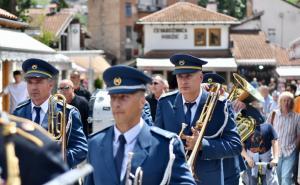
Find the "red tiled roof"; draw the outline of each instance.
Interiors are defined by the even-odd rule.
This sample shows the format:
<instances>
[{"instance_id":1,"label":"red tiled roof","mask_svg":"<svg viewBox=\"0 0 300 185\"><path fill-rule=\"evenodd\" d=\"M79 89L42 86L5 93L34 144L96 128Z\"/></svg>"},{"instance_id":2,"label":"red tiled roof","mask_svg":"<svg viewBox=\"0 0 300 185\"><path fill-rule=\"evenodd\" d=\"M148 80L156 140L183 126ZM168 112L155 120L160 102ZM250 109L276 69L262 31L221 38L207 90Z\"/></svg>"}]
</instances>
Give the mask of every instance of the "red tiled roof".
<instances>
[{"instance_id":1,"label":"red tiled roof","mask_svg":"<svg viewBox=\"0 0 300 185\"><path fill-rule=\"evenodd\" d=\"M283 48L277 45L272 45L272 47L274 51L278 67L279 66L299 66L300 64L300 59L291 59L290 61L289 57L289 53L288 49Z\"/></svg>"},{"instance_id":2,"label":"red tiled roof","mask_svg":"<svg viewBox=\"0 0 300 185\"><path fill-rule=\"evenodd\" d=\"M18 18L18 17L10 13L5 10L0 8L0 17L3 18L14 20L17 20Z\"/></svg>"},{"instance_id":3,"label":"red tiled roof","mask_svg":"<svg viewBox=\"0 0 300 185\"><path fill-rule=\"evenodd\" d=\"M237 22L239 21L235 18L216 12L207 9L197 5L191 3L185 2L179 2L170 6L159 11L139 19L138 23L142 23L140 24L147 23L174 23L179 22L179 23L183 22L188 23L203 23L207 22L222 23L232 23Z\"/></svg>"},{"instance_id":4,"label":"red tiled roof","mask_svg":"<svg viewBox=\"0 0 300 185\"><path fill-rule=\"evenodd\" d=\"M23 28L28 27L28 24L18 20L18 17L8 12L7 11L0 8L0 27L3 27L15 29L19 29Z\"/></svg>"},{"instance_id":5,"label":"red tiled roof","mask_svg":"<svg viewBox=\"0 0 300 185\"><path fill-rule=\"evenodd\" d=\"M41 11L31 10L30 12L29 10L30 23L29 23L31 27L40 27L42 31L47 31L51 33L56 37L60 34L67 25L65 24L69 24L73 18L74 16L74 14L72 12L68 11L63 11L63 10L53 15L45 15L46 12L45 11Z\"/></svg>"},{"instance_id":6,"label":"red tiled roof","mask_svg":"<svg viewBox=\"0 0 300 185\"><path fill-rule=\"evenodd\" d=\"M66 12L61 12L51 16L46 16L44 21L42 25L42 30L48 31L54 33L56 37L61 31L64 31L62 30L66 25L67 23L71 23L70 22L73 17L74 16L70 13Z\"/></svg>"},{"instance_id":7,"label":"red tiled roof","mask_svg":"<svg viewBox=\"0 0 300 185\"><path fill-rule=\"evenodd\" d=\"M234 33L230 34L230 40L233 41L233 45L232 52L233 56L237 59L273 59L274 57L273 51L269 43L266 42L266 38L264 34L264 33L261 32L257 34L236 33Z\"/></svg>"}]
</instances>

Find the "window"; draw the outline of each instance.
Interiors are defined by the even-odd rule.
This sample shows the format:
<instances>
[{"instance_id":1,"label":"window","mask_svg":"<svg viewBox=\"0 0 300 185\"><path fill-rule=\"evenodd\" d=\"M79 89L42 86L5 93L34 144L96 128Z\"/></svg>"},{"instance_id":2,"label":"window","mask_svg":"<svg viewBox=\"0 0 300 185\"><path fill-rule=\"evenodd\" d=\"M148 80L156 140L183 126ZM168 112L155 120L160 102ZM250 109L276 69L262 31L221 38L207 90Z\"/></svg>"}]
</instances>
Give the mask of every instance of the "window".
<instances>
[{"instance_id":1,"label":"window","mask_svg":"<svg viewBox=\"0 0 300 185\"><path fill-rule=\"evenodd\" d=\"M67 36L65 35L61 35L61 50L63 51L68 49L67 46L67 41L68 43Z\"/></svg>"},{"instance_id":2,"label":"window","mask_svg":"<svg viewBox=\"0 0 300 185\"><path fill-rule=\"evenodd\" d=\"M221 30L219 29L209 29L209 45L212 46L220 46L221 44Z\"/></svg>"},{"instance_id":3,"label":"window","mask_svg":"<svg viewBox=\"0 0 300 185\"><path fill-rule=\"evenodd\" d=\"M132 58L132 49L130 48L126 48L125 51L126 60L131 60Z\"/></svg>"},{"instance_id":4,"label":"window","mask_svg":"<svg viewBox=\"0 0 300 185\"><path fill-rule=\"evenodd\" d=\"M194 32L194 40L195 46L206 46L206 29L195 29Z\"/></svg>"},{"instance_id":5,"label":"window","mask_svg":"<svg viewBox=\"0 0 300 185\"><path fill-rule=\"evenodd\" d=\"M131 17L132 15L132 8L131 3L125 3L125 13L126 17Z\"/></svg>"},{"instance_id":6,"label":"window","mask_svg":"<svg viewBox=\"0 0 300 185\"><path fill-rule=\"evenodd\" d=\"M127 38L131 40L132 38L132 27L130 26L126 26L126 38Z\"/></svg>"},{"instance_id":7,"label":"window","mask_svg":"<svg viewBox=\"0 0 300 185\"><path fill-rule=\"evenodd\" d=\"M276 34L276 29L274 28L268 28L268 40L271 42L275 42Z\"/></svg>"}]
</instances>

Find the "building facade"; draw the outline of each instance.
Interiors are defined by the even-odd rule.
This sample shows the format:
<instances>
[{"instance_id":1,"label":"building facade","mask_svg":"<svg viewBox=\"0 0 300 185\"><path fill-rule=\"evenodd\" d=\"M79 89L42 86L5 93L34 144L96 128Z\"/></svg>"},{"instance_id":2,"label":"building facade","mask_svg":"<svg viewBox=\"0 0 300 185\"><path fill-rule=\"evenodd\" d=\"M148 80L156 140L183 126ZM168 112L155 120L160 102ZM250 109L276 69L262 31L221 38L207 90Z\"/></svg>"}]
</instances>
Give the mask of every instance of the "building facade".
<instances>
[{"instance_id":1,"label":"building facade","mask_svg":"<svg viewBox=\"0 0 300 185\"><path fill-rule=\"evenodd\" d=\"M261 17L261 30L265 32L269 41L273 43L279 44L280 46L285 48L289 47L289 43L300 37L300 34L298 30L300 30L300 7L294 4L290 3L286 0L249 0L250 4L252 4L252 11L254 13L263 11L263 15Z\"/></svg>"},{"instance_id":2,"label":"building facade","mask_svg":"<svg viewBox=\"0 0 300 185\"><path fill-rule=\"evenodd\" d=\"M176 0L101 0L103 1L95 0L88 0L88 7L89 11L88 16L88 30L91 34L91 40L88 44L90 48L97 49L103 49L107 53L113 56L112 64L124 63L133 59L140 55L141 49L139 43L142 43L142 31L140 27L135 24L137 20L142 17L157 11L177 2ZM188 0L188 1L196 4L198 0Z\"/></svg>"},{"instance_id":3,"label":"building facade","mask_svg":"<svg viewBox=\"0 0 300 185\"><path fill-rule=\"evenodd\" d=\"M202 7L191 3L183 2L178 2L166 8L142 18L137 23L143 25L143 31L144 35L143 44L143 55L137 59L137 67L142 70L146 71L151 74L156 73L162 74L168 79L171 88L176 88L176 81L171 73L174 67L169 60L170 56L176 53L181 53L190 54L208 61L208 64L202 67L204 72L217 72L225 78L229 84L231 76L231 73L237 71L237 66L235 60L232 56L230 49L229 31L231 26L240 23L237 19Z\"/></svg>"}]
</instances>

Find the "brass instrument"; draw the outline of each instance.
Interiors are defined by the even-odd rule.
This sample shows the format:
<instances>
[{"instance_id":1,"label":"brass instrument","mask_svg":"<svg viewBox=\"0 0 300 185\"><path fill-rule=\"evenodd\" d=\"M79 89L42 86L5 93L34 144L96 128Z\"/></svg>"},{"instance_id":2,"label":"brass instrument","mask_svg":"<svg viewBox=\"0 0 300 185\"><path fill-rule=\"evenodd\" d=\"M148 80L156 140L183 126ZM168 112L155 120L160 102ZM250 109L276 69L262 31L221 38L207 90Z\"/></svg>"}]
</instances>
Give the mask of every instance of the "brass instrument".
<instances>
[{"instance_id":1,"label":"brass instrument","mask_svg":"<svg viewBox=\"0 0 300 185\"><path fill-rule=\"evenodd\" d=\"M178 135L181 139L183 135L183 133L184 131L187 126L187 124L186 123L182 123L180 132L179 133Z\"/></svg>"},{"instance_id":2,"label":"brass instrument","mask_svg":"<svg viewBox=\"0 0 300 185\"><path fill-rule=\"evenodd\" d=\"M255 119L250 116L243 116L242 113L239 113L236 118L237 128L237 130L241 138L242 143L243 142L250 137L255 130L256 124L255 126L256 122Z\"/></svg>"},{"instance_id":3,"label":"brass instrument","mask_svg":"<svg viewBox=\"0 0 300 185\"><path fill-rule=\"evenodd\" d=\"M48 131L53 137L53 138L61 143L62 152L63 156L63 160L66 161L66 156L67 150L66 152L67 142L67 132L66 113L66 107L67 105L66 100L64 96L60 94L54 94L56 95L52 95L49 99L48 121ZM62 111L57 111L56 108L57 103L61 103L63 107Z\"/></svg>"},{"instance_id":4,"label":"brass instrument","mask_svg":"<svg viewBox=\"0 0 300 185\"><path fill-rule=\"evenodd\" d=\"M236 100L240 101L250 106L253 101L265 102L262 96L254 87L238 74L234 73L233 76L236 82L228 97L228 100L232 102ZM236 118L237 128L237 129L243 143L255 130L255 127L256 123L255 119L250 116L245 116L243 113L239 112Z\"/></svg>"},{"instance_id":5,"label":"brass instrument","mask_svg":"<svg viewBox=\"0 0 300 185\"><path fill-rule=\"evenodd\" d=\"M193 174L194 174L195 164L196 166L196 160L198 156L198 153L200 149L206 128L209 122L214 111L214 109L218 100L220 95L220 91L221 85L217 83L210 88L209 94L201 113L200 117L197 121L196 124L195 129L200 130L200 132L195 144L195 145L189 157L187 162L190 167Z\"/></svg>"},{"instance_id":6,"label":"brass instrument","mask_svg":"<svg viewBox=\"0 0 300 185\"><path fill-rule=\"evenodd\" d=\"M138 167L136 170L135 175L131 174L131 167L132 159L134 154L131 152L129 152L128 155L128 161L126 170L126 174L125 185L142 185L143 172L141 168L142 167Z\"/></svg>"},{"instance_id":7,"label":"brass instrument","mask_svg":"<svg viewBox=\"0 0 300 185\"><path fill-rule=\"evenodd\" d=\"M19 160L16 155L15 150L15 146L13 142L10 137L14 134L18 133L17 132L16 123L14 122L10 122L10 120L8 119L4 119L2 118L6 116L2 112L1 115L0 126L2 126L2 133L4 137L4 146L6 155L7 171L7 179L6 184L9 185L21 185L20 171L19 166Z\"/></svg>"},{"instance_id":8,"label":"brass instrument","mask_svg":"<svg viewBox=\"0 0 300 185\"><path fill-rule=\"evenodd\" d=\"M251 102L255 101L264 102L264 99L260 93L249 83L246 80L236 73L233 73L233 76L236 82L236 83L233 88L229 94L228 99L230 101L238 100L243 102L246 104L251 104Z\"/></svg>"}]
</instances>

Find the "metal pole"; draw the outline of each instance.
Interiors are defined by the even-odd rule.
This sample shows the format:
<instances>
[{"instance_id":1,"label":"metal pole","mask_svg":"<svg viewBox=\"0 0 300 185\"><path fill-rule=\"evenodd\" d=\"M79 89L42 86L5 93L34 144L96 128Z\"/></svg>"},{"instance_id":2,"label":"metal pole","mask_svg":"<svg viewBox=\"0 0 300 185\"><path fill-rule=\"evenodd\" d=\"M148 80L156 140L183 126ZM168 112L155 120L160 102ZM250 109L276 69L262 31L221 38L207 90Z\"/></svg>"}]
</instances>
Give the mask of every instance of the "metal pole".
<instances>
[{"instance_id":1,"label":"metal pole","mask_svg":"<svg viewBox=\"0 0 300 185\"><path fill-rule=\"evenodd\" d=\"M89 61L88 76L88 90L92 93L94 90L93 81L94 83L94 71L92 67L92 58L93 57L89 56Z\"/></svg>"}]
</instances>

